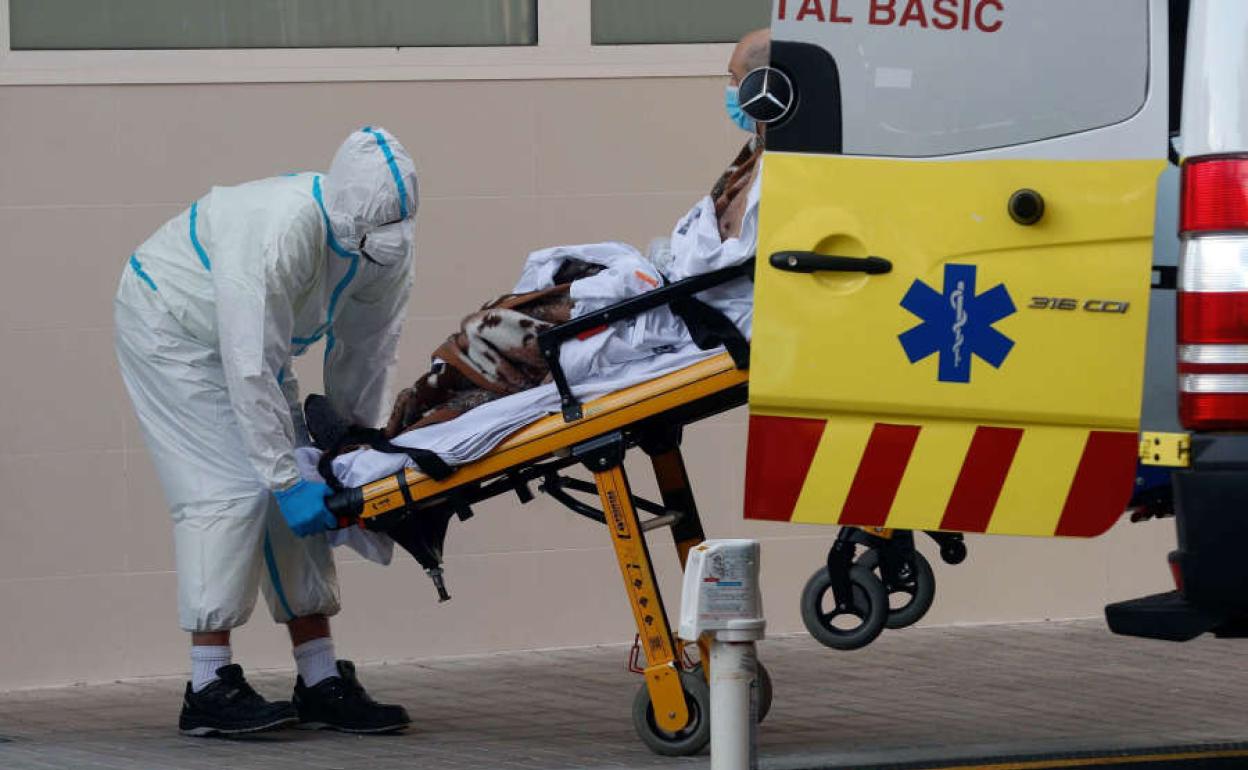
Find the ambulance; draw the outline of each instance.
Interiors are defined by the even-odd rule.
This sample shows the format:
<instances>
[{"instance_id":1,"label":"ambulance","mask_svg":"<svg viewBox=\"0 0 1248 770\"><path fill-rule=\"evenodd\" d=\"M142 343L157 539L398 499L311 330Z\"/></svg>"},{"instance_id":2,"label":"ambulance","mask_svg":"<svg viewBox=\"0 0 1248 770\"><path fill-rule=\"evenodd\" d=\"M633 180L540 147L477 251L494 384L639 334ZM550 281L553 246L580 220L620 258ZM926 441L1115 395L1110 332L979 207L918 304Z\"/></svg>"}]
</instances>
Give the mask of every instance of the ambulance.
<instances>
[{"instance_id":1,"label":"ambulance","mask_svg":"<svg viewBox=\"0 0 1248 770\"><path fill-rule=\"evenodd\" d=\"M816 639L842 649L865 645L884 627L913 623L931 602L931 569L913 547L913 532L933 532L947 562L966 556L960 533L1089 538L1103 534L1130 509L1136 518L1176 516L1179 548L1169 556L1177 591L1107 607L1110 626L1119 633L1179 640L1207 633L1236 636L1248 623L1248 476L1248 2L1238 0L774 0L772 66L752 72L740 88L744 109L766 126L752 362L745 515L752 519L841 525L842 533L803 594L803 616Z\"/></svg>"}]
</instances>

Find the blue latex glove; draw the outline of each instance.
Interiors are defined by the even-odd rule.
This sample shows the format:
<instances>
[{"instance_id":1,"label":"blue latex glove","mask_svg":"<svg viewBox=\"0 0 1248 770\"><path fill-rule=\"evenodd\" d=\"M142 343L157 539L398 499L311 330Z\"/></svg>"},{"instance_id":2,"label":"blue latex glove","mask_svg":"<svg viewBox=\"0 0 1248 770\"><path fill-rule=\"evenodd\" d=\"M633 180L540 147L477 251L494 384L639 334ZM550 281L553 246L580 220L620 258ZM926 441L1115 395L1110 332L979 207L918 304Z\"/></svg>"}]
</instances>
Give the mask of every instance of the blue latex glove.
<instances>
[{"instance_id":1,"label":"blue latex glove","mask_svg":"<svg viewBox=\"0 0 1248 770\"><path fill-rule=\"evenodd\" d=\"M301 480L289 488L274 493L282 514L293 532L302 537L333 529L337 526L337 520L326 507L325 498L333 492L325 483Z\"/></svg>"}]
</instances>

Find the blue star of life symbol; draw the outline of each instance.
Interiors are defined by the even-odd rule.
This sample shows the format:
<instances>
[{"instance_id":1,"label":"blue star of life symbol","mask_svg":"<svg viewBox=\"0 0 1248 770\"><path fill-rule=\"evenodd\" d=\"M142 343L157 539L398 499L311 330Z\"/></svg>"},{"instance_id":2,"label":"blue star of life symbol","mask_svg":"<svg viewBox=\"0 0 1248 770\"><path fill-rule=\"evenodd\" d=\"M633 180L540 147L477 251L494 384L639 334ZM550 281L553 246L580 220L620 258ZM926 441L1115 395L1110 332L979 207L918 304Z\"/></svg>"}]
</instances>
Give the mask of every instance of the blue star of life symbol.
<instances>
[{"instance_id":1,"label":"blue star of life symbol","mask_svg":"<svg viewBox=\"0 0 1248 770\"><path fill-rule=\"evenodd\" d=\"M921 323L898 336L909 362L913 364L939 353L938 378L941 382L969 383L971 378L971 362L974 355L996 368L1000 368L1014 345L1014 341L992 327L999 321L1016 312L1016 308L1004 284L999 284L981 294L976 294L976 267L971 265L946 264L944 274L944 290L942 294L920 280L915 280L900 303L903 308L921 319Z\"/></svg>"}]
</instances>

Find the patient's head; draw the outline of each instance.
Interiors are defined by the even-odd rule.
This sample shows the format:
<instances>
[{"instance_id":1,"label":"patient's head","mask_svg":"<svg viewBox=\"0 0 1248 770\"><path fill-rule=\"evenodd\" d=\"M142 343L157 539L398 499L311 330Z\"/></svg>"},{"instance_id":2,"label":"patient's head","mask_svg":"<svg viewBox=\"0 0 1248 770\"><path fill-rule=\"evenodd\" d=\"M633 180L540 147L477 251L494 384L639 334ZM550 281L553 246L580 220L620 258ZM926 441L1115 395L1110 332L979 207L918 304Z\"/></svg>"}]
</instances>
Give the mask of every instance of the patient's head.
<instances>
[{"instance_id":1,"label":"patient's head","mask_svg":"<svg viewBox=\"0 0 1248 770\"><path fill-rule=\"evenodd\" d=\"M766 27L747 33L737 44L730 59L728 68L732 86L738 86L748 72L769 65L770 31Z\"/></svg>"},{"instance_id":2,"label":"patient's head","mask_svg":"<svg viewBox=\"0 0 1248 770\"><path fill-rule=\"evenodd\" d=\"M736 46L729 62L729 73L731 81L725 91L725 109L730 119L740 128L748 133L761 132L761 128L743 109L740 102L739 85L749 72L769 64L770 30L762 29L747 33Z\"/></svg>"}]
</instances>

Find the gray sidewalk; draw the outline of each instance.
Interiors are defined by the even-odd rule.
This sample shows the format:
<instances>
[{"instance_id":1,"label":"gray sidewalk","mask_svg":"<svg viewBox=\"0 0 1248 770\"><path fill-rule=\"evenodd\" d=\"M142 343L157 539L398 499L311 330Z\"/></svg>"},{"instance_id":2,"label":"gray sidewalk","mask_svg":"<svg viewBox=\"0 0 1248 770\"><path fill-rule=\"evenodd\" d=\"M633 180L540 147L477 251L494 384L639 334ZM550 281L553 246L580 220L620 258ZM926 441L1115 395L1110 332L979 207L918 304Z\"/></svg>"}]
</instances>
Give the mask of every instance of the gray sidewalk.
<instances>
[{"instance_id":1,"label":"gray sidewalk","mask_svg":"<svg viewBox=\"0 0 1248 770\"><path fill-rule=\"evenodd\" d=\"M837 654L800 635L764 641L759 654L772 672L776 692L774 709L760 733L763 768L794 768L991 754L1232 741L1248 739L1248 680L1239 665L1248 643L1207 639L1180 645L1115 638L1096 621L918 629L886 633L866 651ZM387 768L678 768L707 767L708 758L670 759L651 755L635 737L629 715L639 678L624 670L626 646L435 659L361 668L361 678L378 699L405 703L417 724L405 735L362 738L334 734L288 731L232 741L180 737L174 729L183 681L166 679L0 694L0 765L5 770L202 768L206 770ZM267 671L250 678L269 697L288 697L292 674Z\"/></svg>"}]
</instances>

